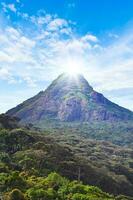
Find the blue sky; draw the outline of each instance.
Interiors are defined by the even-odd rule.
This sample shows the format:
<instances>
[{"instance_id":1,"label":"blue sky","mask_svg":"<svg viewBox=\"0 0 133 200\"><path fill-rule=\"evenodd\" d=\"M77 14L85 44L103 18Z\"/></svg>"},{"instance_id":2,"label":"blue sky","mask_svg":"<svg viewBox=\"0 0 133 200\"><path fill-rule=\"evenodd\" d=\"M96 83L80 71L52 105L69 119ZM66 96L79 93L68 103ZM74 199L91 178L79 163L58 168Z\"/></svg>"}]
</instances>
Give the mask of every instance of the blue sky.
<instances>
[{"instance_id":1,"label":"blue sky","mask_svg":"<svg viewBox=\"0 0 133 200\"><path fill-rule=\"evenodd\" d=\"M47 87L51 82L55 78L61 73L73 69L83 73L91 85L98 91L103 93L106 97L120 105L133 110L133 23L133 0L83 0L28 0L1 0L0 3L0 89L1 93L0 104L0 112L4 112L13 107Z\"/></svg>"}]
</instances>

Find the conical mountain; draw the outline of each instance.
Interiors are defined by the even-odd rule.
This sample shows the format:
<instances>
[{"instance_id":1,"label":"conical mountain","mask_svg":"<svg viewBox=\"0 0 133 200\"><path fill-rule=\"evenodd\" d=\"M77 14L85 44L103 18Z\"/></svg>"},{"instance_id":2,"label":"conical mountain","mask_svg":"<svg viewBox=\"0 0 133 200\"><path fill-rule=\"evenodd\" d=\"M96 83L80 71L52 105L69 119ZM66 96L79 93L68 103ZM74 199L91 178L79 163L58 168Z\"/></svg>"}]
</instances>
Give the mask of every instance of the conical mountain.
<instances>
[{"instance_id":1,"label":"conical mountain","mask_svg":"<svg viewBox=\"0 0 133 200\"><path fill-rule=\"evenodd\" d=\"M103 121L105 120L110 121L129 120L133 120L133 112L129 111L129 110L119 106L117 104L113 103L106 98L101 94L93 90L93 89L82 75L72 76L67 75L69 74L62 74L56 79L52 83L46 90L39 93L35 96L27 100L21 104L14 108L8 111L7 114L11 116L16 116L20 118L22 122L27 122L36 123L45 120L56 120L69 122L80 121Z\"/></svg>"}]
</instances>

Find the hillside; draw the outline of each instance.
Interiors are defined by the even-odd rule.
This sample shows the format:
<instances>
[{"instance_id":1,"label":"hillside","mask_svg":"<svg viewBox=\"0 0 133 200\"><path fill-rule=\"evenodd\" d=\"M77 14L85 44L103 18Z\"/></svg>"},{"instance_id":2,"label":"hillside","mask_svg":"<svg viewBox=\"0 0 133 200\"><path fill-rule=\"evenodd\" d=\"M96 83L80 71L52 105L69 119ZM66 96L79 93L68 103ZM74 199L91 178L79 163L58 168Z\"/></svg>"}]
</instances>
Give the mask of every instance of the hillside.
<instances>
[{"instance_id":1,"label":"hillside","mask_svg":"<svg viewBox=\"0 0 133 200\"><path fill-rule=\"evenodd\" d=\"M19 189L25 196L29 195L28 198L32 200L42 198L36 195L42 195L44 199L55 199L70 199L74 200L79 199L122 199L130 199L132 198L119 196L120 197L113 197L122 194L124 195L133 196L133 184L132 180L133 172L133 150L131 149L124 148L104 142L98 142L94 140L87 140L82 138L77 135L68 135L68 140L59 137L60 133L58 133L56 137L48 132L37 132L37 131L19 127L18 123L16 121L16 127L11 127L13 121L14 125L14 120L6 115L1 117L10 121L10 127L5 129L2 120L0 120L1 125L0 132L0 178L1 182L0 189L5 198L6 199L12 195L17 192L20 196L20 191L14 189ZM103 192L96 187L82 185L87 184L97 186L105 192ZM60 176L66 177L72 181L69 181ZM114 195L114 196L104 193L107 192ZM53 173L52 172L60 173L60 175ZM79 180L77 182L73 182L73 180ZM79 183L80 180L83 183Z\"/></svg>"},{"instance_id":2,"label":"hillside","mask_svg":"<svg viewBox=\"0 0 133 200\"><path fill-rule=\"evenodd\" d=\"M34 124L35 127L39 127L41 131L45 130L49 132L50 135L51 133L56 136L57 132L61 138L64 134L67 141L67 137L70 133L73 135L79 135L87 139L94 139L98 141L103 141L110 142L116 145L128 147L132 148L133 146L133 124L131 120L124 122L125 121L113 122L103 121L99 122L94 121L90 123L88 122L65 122L51 121L48 120Z\"/></svg>"}]
</instances>

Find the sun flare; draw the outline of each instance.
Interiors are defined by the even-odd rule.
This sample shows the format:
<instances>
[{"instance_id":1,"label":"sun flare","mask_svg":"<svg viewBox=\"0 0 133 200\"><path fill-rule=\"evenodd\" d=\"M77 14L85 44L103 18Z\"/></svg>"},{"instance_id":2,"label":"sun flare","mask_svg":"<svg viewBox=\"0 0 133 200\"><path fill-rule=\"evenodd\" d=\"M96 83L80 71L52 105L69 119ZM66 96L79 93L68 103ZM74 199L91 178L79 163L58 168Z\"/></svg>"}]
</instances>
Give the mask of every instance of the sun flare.
<instances>
[{"instance_id":1,"label":"sun flare","mask_svg":"<svg viewBox=\"0 0 133 200\"><path fill-rule=\"evenodd\" d=\"M79 68L73 66L69 68L65 71L70 75L74 75L72 76L79 74L80 74L80 72Z\"/></svg>"},{"instance_id":2,"label":"sun flare","mask_svg":"<svg viewBox=\"0 0 133 200\"><path fill-rule=\"evenodd\" d=\"M65 73L69 74L71 76L75 76L82 73L83 71L82 70L82 66L80 62L74 60L71 60L67 61L65 65L66 65L65 70L64 68Z\"/></svg>"}]
</instances>

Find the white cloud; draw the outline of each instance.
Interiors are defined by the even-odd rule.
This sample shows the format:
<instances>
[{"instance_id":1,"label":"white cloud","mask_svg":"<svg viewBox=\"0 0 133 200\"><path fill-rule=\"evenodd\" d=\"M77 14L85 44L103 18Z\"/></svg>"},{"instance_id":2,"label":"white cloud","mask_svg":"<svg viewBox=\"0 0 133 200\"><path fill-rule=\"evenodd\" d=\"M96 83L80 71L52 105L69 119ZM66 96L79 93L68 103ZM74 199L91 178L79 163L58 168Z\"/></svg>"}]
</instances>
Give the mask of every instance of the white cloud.
<instances>
[{"instance_id":1,"label":"white cloud","mask_svg":"<svg viewBox=\"0 0 133 200\"><path fill-rule=\"evenodd\" d=\"M12 62L13 60L9 55L2 51L0 51L0 62Z\"/></svg>"},{"instance_id":2,"label":"white cloud","mask_svg":"<svg viewBox=\"0 0 133 200\"><path fill-rule=\"evenodd\" d=\"M97 83L99 83L99 84L98 88L104 90L110 90L116 88L132 87L133 85L133 78L132 80L133 74L133 50L132 52L133 44L133 40L132 31L128 32L130 31L125 32L125 34L121 36L113 43L102 50L96 57L96 58L98 61L98 65L101 73L96 73L97 75Z\"/></svg>"},{"instance_id":3,"label":"white cloud","mask_svg":"<svg viewBox=\"0 0 133 200\"><path fill-rule=\"evenodd\" d=\"M68 27L68 23L65 19L57 18L53 20L48 24L47 29L51 31L55 31L59 29L64 27Z\"/></svg>"},{"instance_id":4,"label":"white cloud","mask_svg":"<svg viewBox=\"0 0 133 200\"><path fill-rule=\"evenodd\" d=\"M133 35L131 30L118 37L111 36L111 44L107 45L102 44L99 38L91 34L86 34L82 36L76 35L69 21L62 19L57 16L45 13L34 16L30 16L25 13L20 13L16 13L25 20L27 20L27 27L20 26L16 27L11 26L0 27L0 44L1 42L0 51L0 80L4 80L9 83L14 82L19 83L20 85L25 83L28 87L35 88L44 89L43 81L49 80L49 84L58 74L63 72L67 68L71 68L73 64L78 67L95 89L106 94L108 92L116 89L131 88L133 85L133 50ZM127 104L127 99L113 96L114 100L123 105ZM30 33L27 28L30 24Z\"/></svg>"},{"instance_id":5,"label":"white cloud","mask_svg":"<svg viewBox=\"0 0 133 200\"><path fill-rule=\"evenodd\" d=\"M31 16L30 18L31 22L37 25L42 25L47 24L52 20L52 16L48 14L47 14L43 16Z\"/></svg>"},{"instance_id":6,"label":"white cloud","mask_svg":"<svg viewBox=\"0 0 133 200\"><path fill-rule=\"evenodd\" d=\"M119 38L119 35L118 34L110 33L107 35L112 38L117 38L115 39Z\"/></svg>"},{"instance_id":7,"label":"white cloud","mask_svg":"<svg viewBox=\"0 0 133 200\"><path fill-rule=\"evenodd\" d=\"M25 62L25 64L33 61L33 60L31 57L32 47L33 49L35 45L35 41L31 40L31 39L24 36L19 30L15 29L12 27L8 27L4 29L6 30L0 32L0 38L5 40L1 41L1 44L3 44L0 48L0 62L10 63Z\"/></svg>"},{"instance_id":8,"label":"white cloud","mask_svg":"<svg viewBox=\"0 0 133 200\"><path fill-rule=\"evenodd\" d=\"M11 74L7 68L0 68L0 80L2 80L6 81L10 84L15 83L15 79L13 78Z\"/></svg>"},{"instance_id":9,"label":"white cloud","mask_svg":"<svg viewBox=\"0 0 133 200\"><path fill-rule=\"evenodd\" d=\"M94 42L98 42L98 38L96 36L89 34L88 34L84 36L80 39L84 42L90 41Z\"/></svg>"},{"instance_id":10,"label":"white cloud","mask_svg":"<svg viewBox=\"0 0 133 200\"><path fill-rule=\"evenodd\" d=\"M8 75L9 77L9 71L7 69L1 68L0 69L0 78L5 79Z\"/></svg>"},{"instance_id":11,"label":"white cloud","mask_svg":"<svg viewBox=\"0 0 133 200\"><path fill-rule=\"evenodd\" d=\"M30 19L29 18L29 17L28 13L22 13L18 11L17 14L17 16L21 17L26 20Z\"/></svg>"},{"instance_id":12,"label":"white cloud","mask_svg":"<svg viewBox=\"0 0 133 200\"><path fill-rule=\"evenodd\" d=\"M3 8L4 13L5 12L8 12L9 10L15 13L17 12L17 10L15 6L15 4L7 4L3 2L1 4Z\"/></svg>"},{"instance_id":13,"label":"white cloud","mask_svg":"<svg viewBox=\"0 0 133 200\"><path fill-rule=\"evenodd\" d=\"M14 4L8 4L8 7L11 11L16 12L17 10Z\"/></svg>"},{"instance_id":14,"label":"white cloud","mask_svg":"<svg viewBox=\"0 0 133 200\"><path fill-rule=\"evenodd\" d=\"M37 86L35 81L29 76L24 76L23 78L24 82L25 80L26 82L28 85L28 86L32 87L32 88Z\"/></svg>"}]
</instances>

